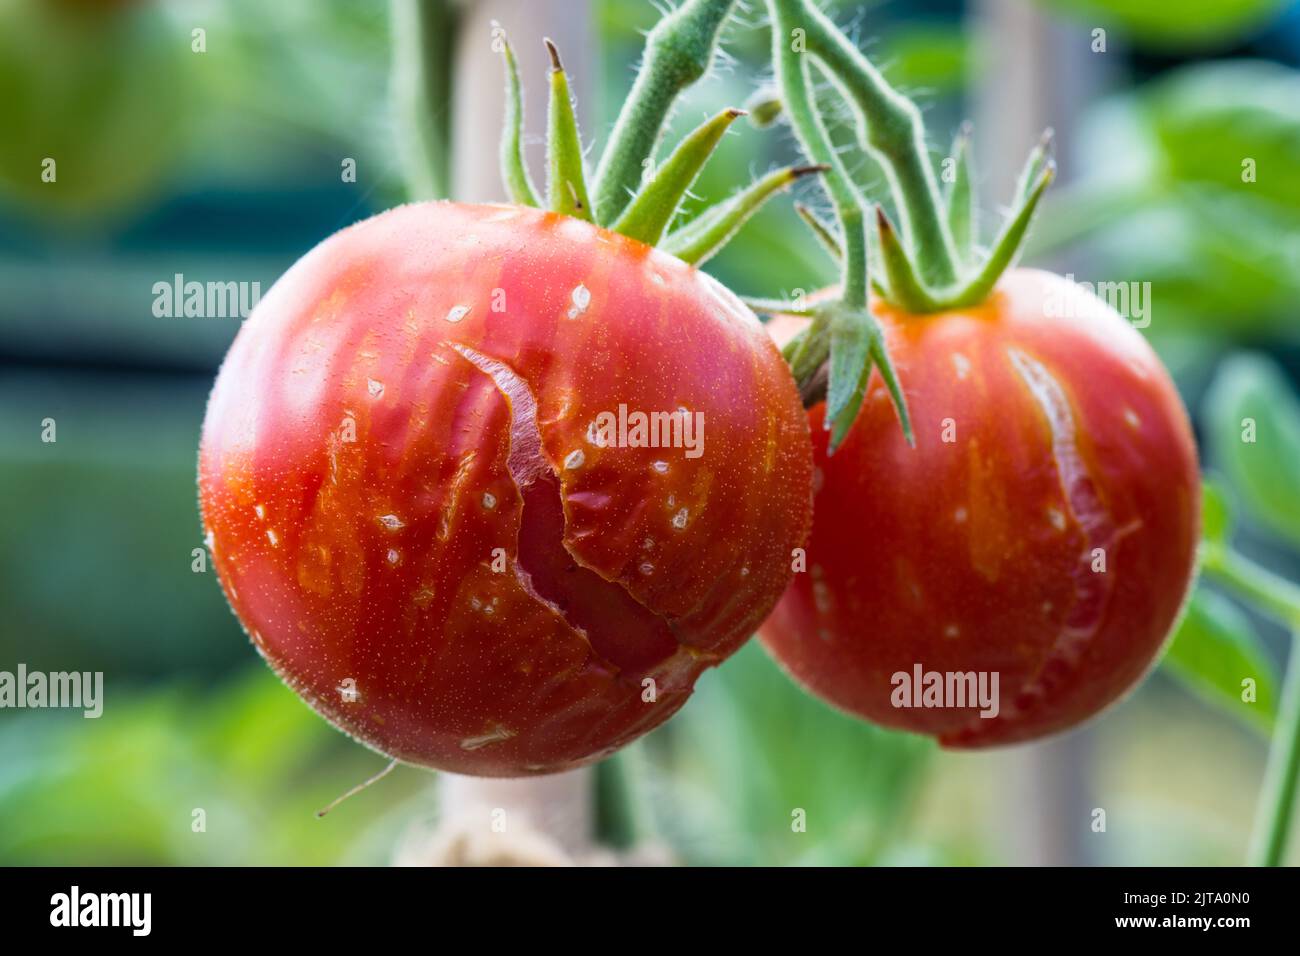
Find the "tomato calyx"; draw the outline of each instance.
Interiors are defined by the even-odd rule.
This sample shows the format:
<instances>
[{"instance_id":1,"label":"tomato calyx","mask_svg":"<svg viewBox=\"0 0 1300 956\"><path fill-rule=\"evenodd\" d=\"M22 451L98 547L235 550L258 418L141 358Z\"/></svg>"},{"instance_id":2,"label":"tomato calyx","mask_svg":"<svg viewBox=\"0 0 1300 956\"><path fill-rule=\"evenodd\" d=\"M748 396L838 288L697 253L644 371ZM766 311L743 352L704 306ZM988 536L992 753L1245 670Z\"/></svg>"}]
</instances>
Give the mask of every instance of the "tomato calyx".
<instances>
[{"instance_id":1,"label":"tomato calyx","mask_svg":"<svg viewBox=\"0 0 1300 956\"><path fill-rule=\"evenodd\" d=\"M805 207L798 207L801 218L841 267L841 301L848 313L826 306L802 309L800 303L747 300L756 311L810 316L814 321L796 354L801 362L794 374L806 399L819 400L825 379L832 452L847 433L861 404L860 394L873 366L881 368L909 442L908 414L885 350L881 331L867 309L868 292L905 312L919 315L978 305L986 299L1004 272L1015 262L1042 195L1055 176L1050 130L1032 152L1020 179L1010 214L985 255L978 250L976 208L969 153L971 126L964 123L944 164L945 189L941 189L925 145L925 128L918 106L891 86L867 58L811 0L769 0L779 97L760 96L766 117L785 112L807 157L829 167L823 181L836 212L838 229L823 221ZM828 134L813 92L813 65L831 78L856 117L860 147L883 167L897 227L884 205L859 192ZM865 313L865 319L846 320L855 310ZM836 357L837 342L846 354Z\"/></svg>"},{"instance_id":2,"label":"tomato calyx","mask_svg":"<svg viewBox=\"0 0 1300 956\"><path fill-rule=\"evenodd\" d=\"M803 177L822 173L828 168L818 163L791 165L761 177L726 200L708 207L674 230L685 197L732 123L748 111L730 107L710 118L685 137L661 163L655 163L655 149L674 100L687 87L707 74L736 0L689 0L663 18L648 35L644 65L616 123L612 138L592 179L588 175L567 76L555 43L545 40L551 63L547 149L547 180L545 197L533 185L524 161L522 88L515 55L499 25L493 24L504 56L507 87L507 103L500 155L503 180L512 203L542 208L587 221L664 250L695 266L715 255L768 199Z\"/></svg>"}]
</instances>

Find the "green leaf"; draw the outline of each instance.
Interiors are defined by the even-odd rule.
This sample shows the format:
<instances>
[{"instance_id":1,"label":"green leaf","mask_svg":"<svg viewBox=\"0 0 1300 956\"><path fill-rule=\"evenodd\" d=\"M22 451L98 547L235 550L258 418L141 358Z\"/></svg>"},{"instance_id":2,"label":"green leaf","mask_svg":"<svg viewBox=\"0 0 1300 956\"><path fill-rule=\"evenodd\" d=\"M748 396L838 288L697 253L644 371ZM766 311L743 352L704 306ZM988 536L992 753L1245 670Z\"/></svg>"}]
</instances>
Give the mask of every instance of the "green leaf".
<instances>
[{"instance_id":1,"label":"green leaf","mask_svg":"<svg viewBox=\"0 0 1300 956\"><path fill-rule=\"evenodd\" d=\"M1265 650L1247 615L1225 597L1198 584L1161 664L1166 670L1198 695L1260 731L1268 733L1275 717L1277 691L1280 679L1277 668ZM1243 681L1254 681L1256 701L1243 701Z\"/></svg>"},{"instance_id":2,"label":"green leaf","mask_svg":"<svg viewBox=\"0 0 1300 956\"><path fill-rule=\"evenodd\" d=\"M1147 282L1159 292L1151 332L1165 341L1184 330L1219 339L1286 335L1292 328L1292 307L1300 298L1300 178L1290 171L1300 168L1300 73L1275 62L1233 60L1201 63L1173 70L1129 95L1104 99L1088 111L1071 141L1082 151L1075 163L1088 177L1051 197L1051 212L1034 229L1035 254L1087 234L1094 275ZM1118 141L1126 142L1123 151L1111 148Z\"/></svg>"},{"instance_id":3,"label":"green leaf","mask_svg":"<svg viewBox=\"0 0 1300 956\"><path fill-rule=\"evenodd\" d=\"M1293 174L1300 165L1300 73L1275 62L1231 60L1183 67L1138 92L1138 108L1160 155L1160 174L1181 182L1206 184L1269 200L1292 211L1300 211L1300 178Z\"/></svg>"},{"instance_id":4,"label":"green leaf","mask_svg":"<svg viewBox=\"0 0 1300 956\"><path fill-rule=\"evenodd\" d=\"M1260 354L1238 353L1224 361L1206 397L1204 419L1212 461L1229 480L1248 515L1294 544L1300 547L1300 406L1282 371L1272 360Z\"/></svg>"}]
</instances>

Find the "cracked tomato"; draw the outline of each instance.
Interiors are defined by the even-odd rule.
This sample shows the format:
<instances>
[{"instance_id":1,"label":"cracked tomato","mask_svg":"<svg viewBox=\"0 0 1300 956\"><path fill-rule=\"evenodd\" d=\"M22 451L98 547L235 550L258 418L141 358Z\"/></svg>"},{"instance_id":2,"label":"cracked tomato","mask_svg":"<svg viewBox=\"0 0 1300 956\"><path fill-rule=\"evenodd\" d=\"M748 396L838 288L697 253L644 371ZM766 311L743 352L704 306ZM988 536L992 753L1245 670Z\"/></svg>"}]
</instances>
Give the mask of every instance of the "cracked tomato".
<instances>
[{"instance_id":1,"label":"cracked tomato","mask_svg":"<svg viewBox=\"0 0 1300 956\"><path fill-rule=\"evenodd\" d=\"M806 419L787 367L755 318L733 295L695 268L635 241L564 216L517 207L427 203L400 207L344 230L305 255L264 297L238 335L220 371L208 406L200 454L200 505L213 559L228 600L262 655L287 683L330 722L373 748L407 762L483 776L556 772L600 758L663 722L684 703L700 673L737 649L770 610L790 579L790 551L803 543L811 520L811 450Z\"/></svg>"},{"instance_id":2,"label":"cracked tomato","mask_svg":"<svg viewBox=\"0 0 1300 956\"><path fill-rule=\"evenodd\" d=\"M916 317L875 303L911 412L917 447L908 447L878 374L846 442L829 458L821 404L810 411L815 461L815 517L806 564L760 632L764 645L800 684L840 708L882 725L932 735L949 747L982 747L1028 740L1073 726L1120 697L1148 672L1176 620L1192 579L1199 526L1199 482L1195 441L1173 382L1143 337L1113 310L1062 277L1019 269L1006 275L988 301L976 308ZM799 321L782 316L771 330L779 340L797 329ZM978 688L995 691L978 703Z\"/></svg>"}]
</instances>

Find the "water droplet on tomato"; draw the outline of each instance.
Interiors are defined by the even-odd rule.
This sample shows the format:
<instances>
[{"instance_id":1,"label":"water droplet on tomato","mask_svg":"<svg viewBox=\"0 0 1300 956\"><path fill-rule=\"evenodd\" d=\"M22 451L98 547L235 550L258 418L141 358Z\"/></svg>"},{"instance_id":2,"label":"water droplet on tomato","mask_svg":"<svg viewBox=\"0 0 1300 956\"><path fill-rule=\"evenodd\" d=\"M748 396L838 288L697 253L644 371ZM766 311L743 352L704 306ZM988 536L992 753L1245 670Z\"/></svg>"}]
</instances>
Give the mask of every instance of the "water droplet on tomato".
<instances>
[{"instance_id":1,"label":"water droplet on tomato","mask_svg":"<svg viewBox=\"0 0 1300 956\"><path fill-rule=\"evenodd\" d=\"M446 321L453 323L459 323L471 310L471 306L457 305L450 309L446 316Z\"/></svg>"},{"instance_id":2,"label":"water droplet on tomato","mask_svg":"<svg viewBox=\"0 0 1300 956\"><path fill-rule=\"evenodd\" d=\"M661 474L666 474L669 469L668 462L660 460L652 463L652 468L657 472Z\"/></svg>"},{"instance_id":3,"label":"water droplet on tomato","mask_svg":"<svg viewBox=\"0 0 1300 956\"><path fill-rule=\"evenodd\" d=\"M574 470L581 467L585 462L585 453L580 449L576 449L569 453L564 460L564 466L566 470Z\"/></svg>"},{"instance_id":4,"label":"water droplet on tomato","mask_svg":"<svg viewBox=\"0 0 1300 956\"><path fill-rule=\"evenodd\" d=\"M685 529L689 516L688 508L682 508L673 516L672 523L675 529Z\"/></svg>"},{"instance_id":5,"label":"water droplet on tomato","mask_svg":"<svg viewBox=\"0 0 1300 956\"><path fill-rule=\"evenodd\" d=\"M483 494L482 501L483 507L488 510L491 510L495 508L497 501L496 497L491 492L486 492Z\"/></svg>"},{"instance_id":6,"label":"water droplet on tomato","mask_svg":"<svg viewBox=\"0 0 1300 956\"><path fill-rule=\"evenodd\" d=\"M384 392L384 384L373 379L367 379L367 385L368 391L371 396L375 398L381 397Z\"/></svg>"},{"instance_id":7,"label":"water droplet on tomato","mask_svg":"<svg viewBox=\"0 0 1300 956\"><path fill-rule=\"evenodd\" d=\"M383 526L389 530L399 530L404 527L404 523L399 517L394 514L387 514L379 517L378 520Z\"/></svg>"}]
</instances>

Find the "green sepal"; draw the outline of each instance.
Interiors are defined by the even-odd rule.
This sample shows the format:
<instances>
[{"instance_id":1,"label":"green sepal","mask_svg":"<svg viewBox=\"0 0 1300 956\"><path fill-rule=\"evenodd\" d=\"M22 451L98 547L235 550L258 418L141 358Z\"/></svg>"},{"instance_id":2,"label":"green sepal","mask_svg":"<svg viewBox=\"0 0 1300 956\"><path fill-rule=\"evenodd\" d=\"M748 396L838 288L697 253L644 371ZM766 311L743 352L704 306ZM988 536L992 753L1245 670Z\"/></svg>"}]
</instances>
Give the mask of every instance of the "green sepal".
<instances>
[{"instance_id":1,"label":"green sepal","mask_svg":"<svg viewBox=\"0 0 1300 956\"><path fill-rule=\"evenodd\" d=\"M847 435L856 420L866 394L872 368L879 368L896 410L908 444L914 444L914 438L902 388L884 342L883 330L869 310L844 307L838 304L831 307L829 376L824 427L831 432L827 454L833 454Z\"/></svg>"},{"instance_id":2,"label":"green sepal","mask_svg":"<svg viewBox=\"0 0 1300 956\"><path fill-rule=\"evenodd\" d=\"M932 311L938 308L938 303L921 282L899 237L881 206L876 207L880 259L887 279L889 300L914 314Z\"/></svg>"},{"instance_id":3,"label":"green sepal","mask_svg":"<svg viewBox=\"0 0 1300 956\"><path fill-rule=\"evenodd\" d=\"M1054 130L1050 127L1045 130L1029 156L1025 165L1018 179L1013 206L1020 206L1025 202L1046 167L1052 160L1052 153L1054 141Z\"/></svg>"},{"instance_id":4,"label":"green sepal","mask_svg":"<svg viewBox=\"0 0 1300 956\"><path fill-rule=\"evenodd\" d=\"M969 264L972 260L975 243L977 209L971 157L971 123L965 122L962 126L954 142L951 158L953 162L953 180L946 184L945 201L947 219L957 253L962 264Z\"/></svg>"},{"instance_id":5,"label":"green sepal","mask_svg":"<svg viewBox=\"0 0 1300 956\"><path fill-rule=\"evenodd\" d=\"M684 139L657 171L651 175L620 217L610 228L614 231L650 245L658 244L678 210L684 197L732 123L745 113L742 109L729 108L703 123Z\"/></svg>"},{"instance_id":6,"label":"green sepal","mask_svg":"<svg viewBox=\"0 0 1300 956\"><path fill-rule=\"evenodd\" d=\"M794 301L741 296L741 300L753 311L760 314L775 315L789 315L812 318L816 315L818 306L800 305Z\"/></svg>"},{"instance_id":7,"label":"green sepal","mask_svg":"<svg viewBox=\"0 0 1300 956\"><path fill-rule=\"evenodd\" d=\"M962 289L942 301L941 307L962 307L978 304L987 297L1001 276L1012 264L1021 250L1024 238L1043 193L1055 178L1055 163L1049 157L1041 170L1036 181L1018 208L1006 222L988 258L978 272Z\"/></svg>"},{"instance_id":8,"label":"green sepal","mask_svg":"<svg viewBox=\"0 0 1300 956\"><path fill-rule=\"evenodd\" d=\"M503 182L510 200L516 204L540 208L541 203L526 166L523 144L523 94L516 57L512 48L503 35L502 40L507 83L506 92L506 111L503 134L500 149L500 162Z\"/></svg>"},{"instance_id":9,"label":"green sepal","mask_svg":"<svg viewBox=\"0 0 1300 956\"><path fill-rule=\"evenodd\" d=\"M795 211L832 258L838 264L842 263L844 254L842 246L832 227L824 221L805 204L796 202L794 206Z\"/></svg>"},{"instance_id":10,"label":"green sepal","mask_svg":"<svg viewBox=\"0 0 1300 956\"><path fill-rule=\"evenodd\" d=\"M759 179L731 198L709 209L693 221L667 236L661 244L662 249L691 264L700 264L715 255L774 194L804 177L825 171L826 166L793 166L777 170Z\"/></svg>"},{"instance_id":11,"label":"green sepal","mask_svg":"<svg viewBox=\"0 0 1300 956\"><path fill-rule=\"evenodd\" d=\"M552 66L550 82L547 205L553 211L587 221L594 221L587 189L581 141L567 77L555 46L548 38L545 43L551 58Z\"/></svg>"}]
</instances>

